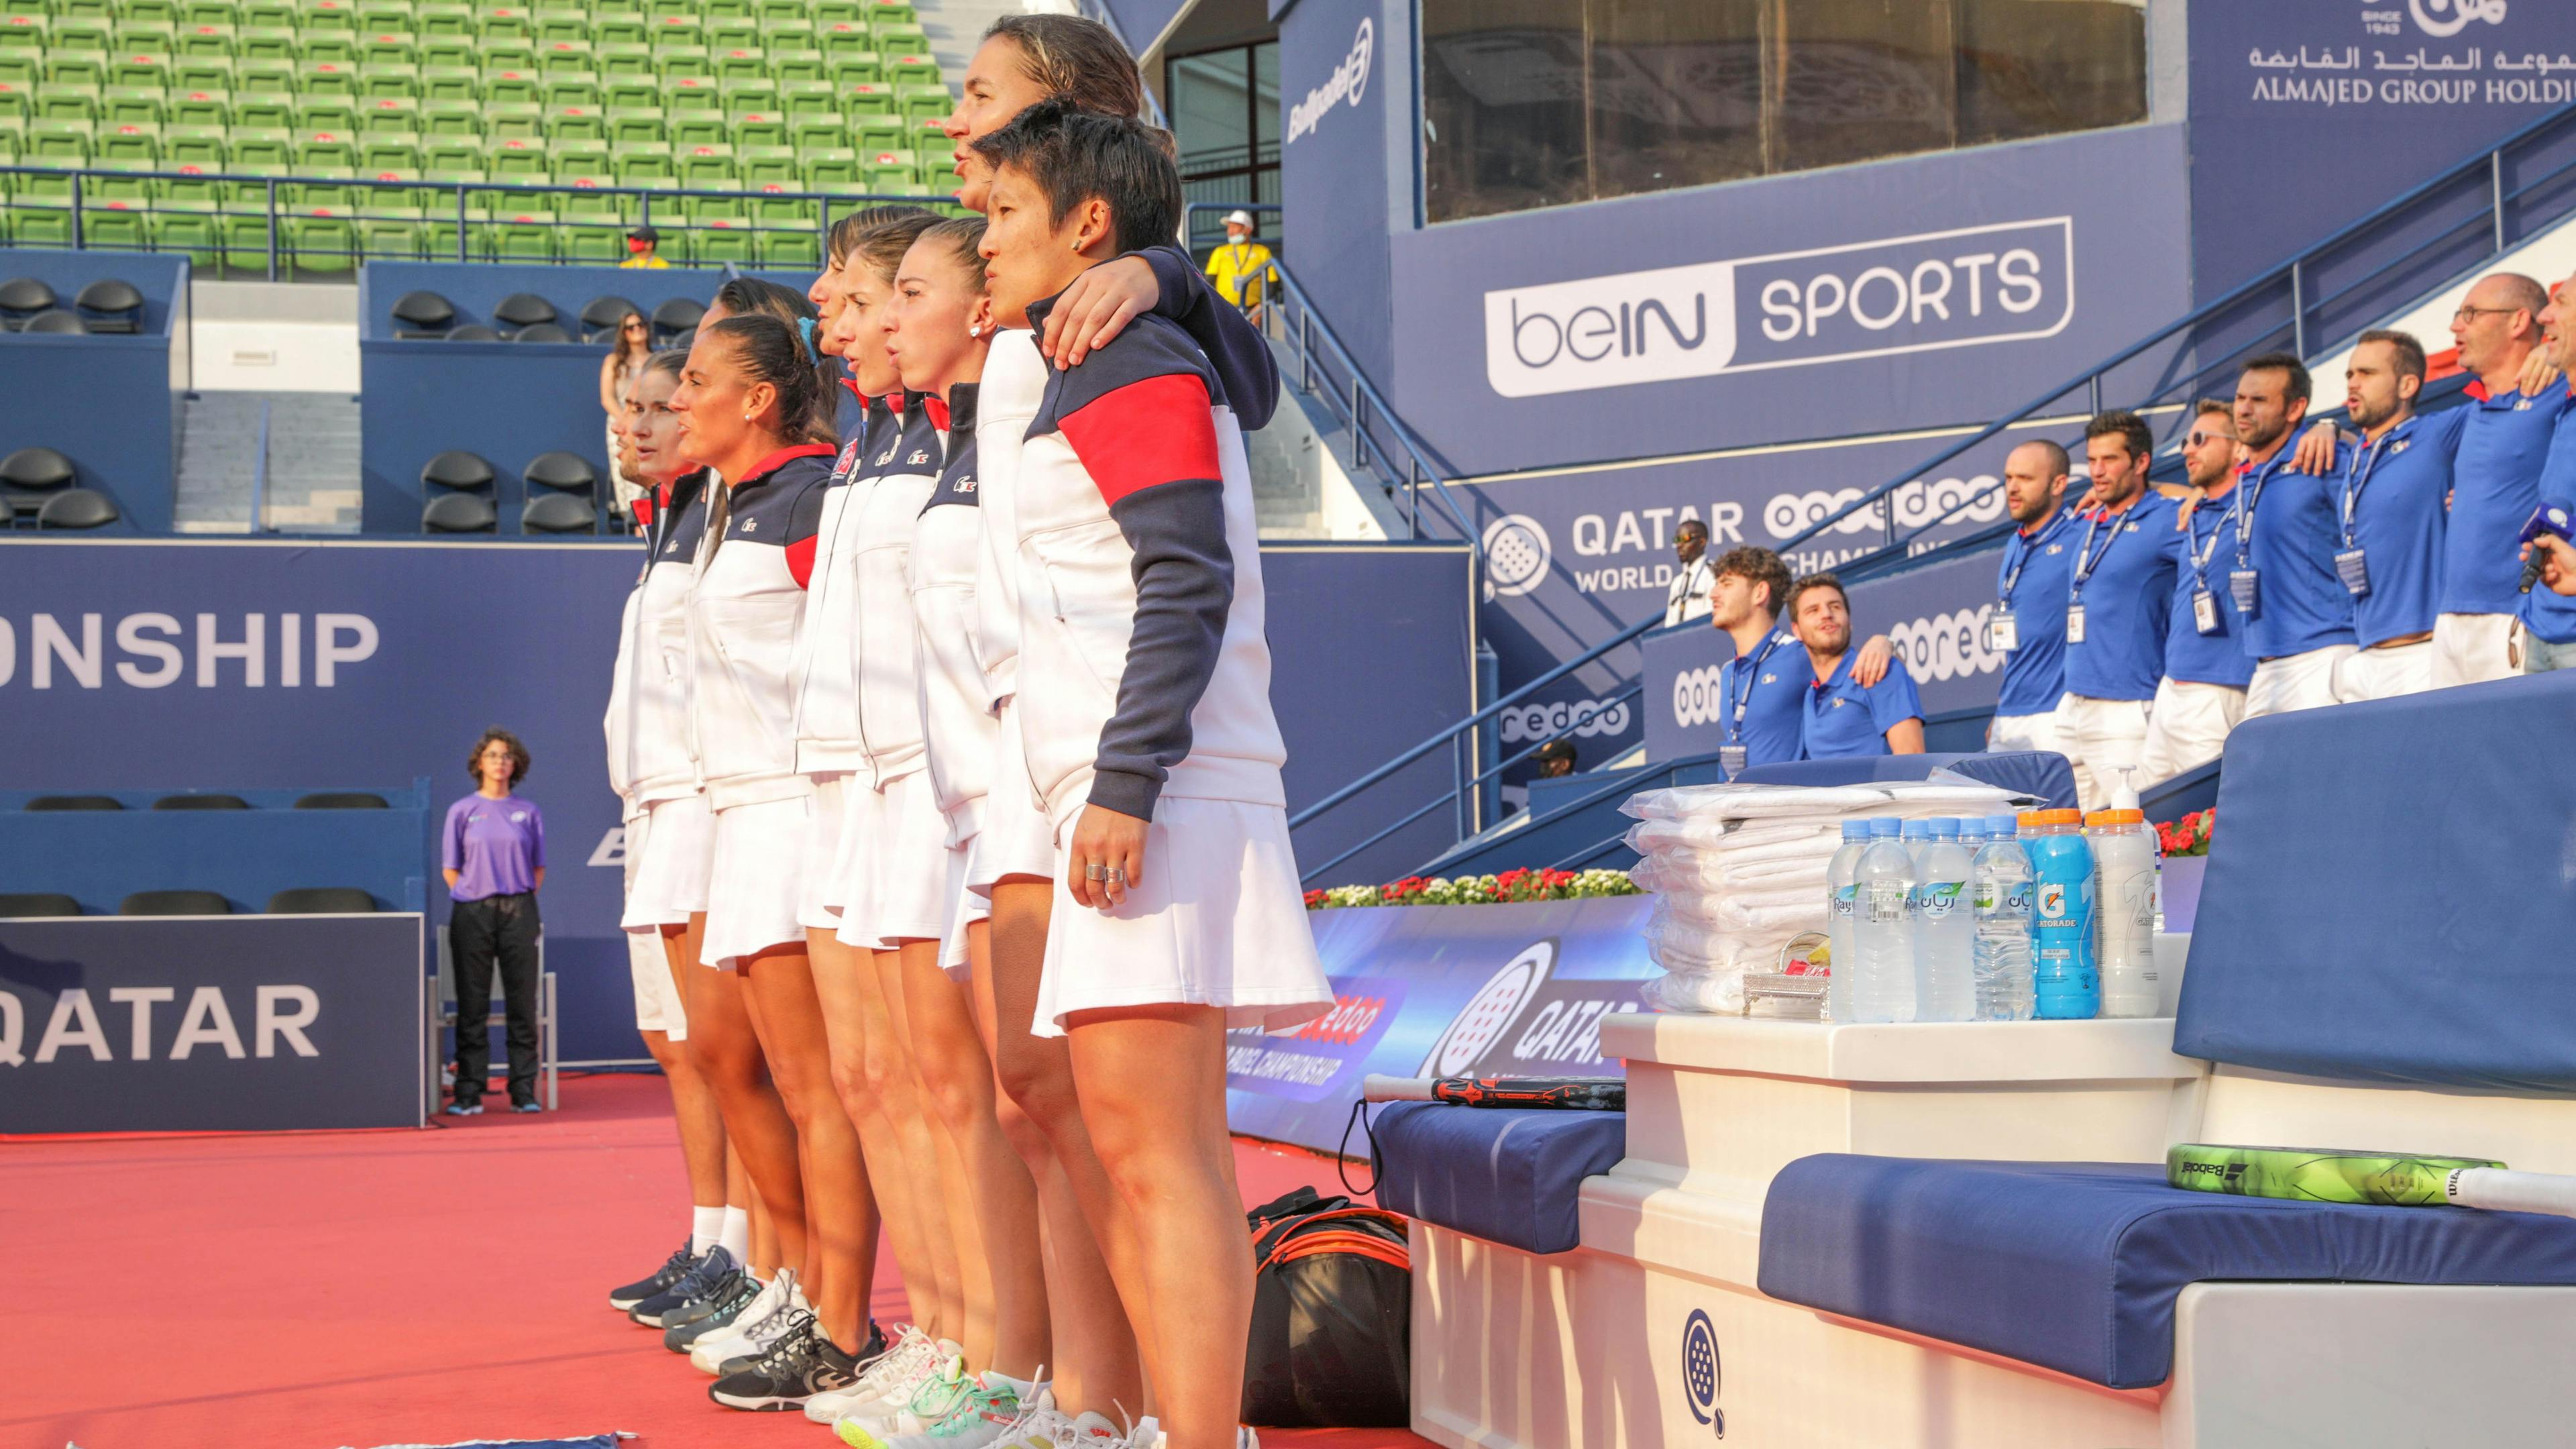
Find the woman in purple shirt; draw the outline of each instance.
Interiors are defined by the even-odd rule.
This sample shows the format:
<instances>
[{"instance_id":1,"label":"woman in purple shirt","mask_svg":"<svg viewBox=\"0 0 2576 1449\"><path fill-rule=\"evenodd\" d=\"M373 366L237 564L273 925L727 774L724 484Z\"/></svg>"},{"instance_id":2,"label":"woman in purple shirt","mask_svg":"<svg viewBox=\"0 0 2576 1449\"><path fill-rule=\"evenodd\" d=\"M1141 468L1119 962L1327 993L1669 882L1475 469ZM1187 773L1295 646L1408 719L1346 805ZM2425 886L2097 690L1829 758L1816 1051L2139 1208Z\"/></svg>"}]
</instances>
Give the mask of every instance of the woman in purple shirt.
<instances>
[{"instance_id":1,"label":"woman in purple shirt","mask_svg":"<svg viewBox=\"0 0 2576 1449\"><path fill-rule=\"evenodd\" d=\"M443 873L454 903L449 932L458 1007L453 1100L445 1112L458 1116L479 1115L489 1067L488 1020L495 964L500 971L507 1018L508 1088L514 1111L536 1113L538 957L539 918L535 893L546 877L542 816L534 802L514 798L512 790L527 774L531 759L524 745L509 730L486 729L469 757L469 771L480 787L450 807L440 836Z\"/></svg>"}]
</instances>

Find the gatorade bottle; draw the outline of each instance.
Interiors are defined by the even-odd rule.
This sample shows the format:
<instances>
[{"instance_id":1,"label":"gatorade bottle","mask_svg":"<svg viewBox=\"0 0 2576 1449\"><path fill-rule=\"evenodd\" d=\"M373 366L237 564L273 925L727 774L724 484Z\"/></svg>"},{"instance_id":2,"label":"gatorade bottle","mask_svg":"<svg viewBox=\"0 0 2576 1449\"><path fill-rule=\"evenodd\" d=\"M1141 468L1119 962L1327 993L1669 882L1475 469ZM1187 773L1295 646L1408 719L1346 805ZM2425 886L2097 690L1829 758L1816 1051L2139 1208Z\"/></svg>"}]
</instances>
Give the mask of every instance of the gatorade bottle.
<instances>
[{"instance_id":1,"label":"gatorade bottle","mask_svg":"<svg viewBox=\"0 0 2576 1449\"><path fill-rule=\"evenodd\" d=\"M2087 833L2094 850L2098 878L2096 952L2101 988L2101 1016L2108 1018L2146 1018L2160 1014L2161 994L2154 959L2156 855L2140 810L2115 808L2089 816Z\"/></svg>"},{"instance_id":2,"label":"gatorade bottle","mask_svg":"<svg viewBox=\"0 0 2576 1449\"><path fill-rule=\"evenodd\" d=\"M1964 1022L1973 1019L1975 1005L1972 968L1974 926L1969 885L1974 853L1957 843L1958 822L1950 818L1928 821L1930 838L1917 857L1917 884L1911 898L1916 960L1917 1022Z\"/></svg>"},{"instance_id":3,"label":"gatorade bottle","mask_svg":"<svg viewBox=\"0 0 2576 1449\"><path fill-rule=\"evenodd\" d=\"M2092 1019L2100 1010L2100 986L2094 953L2095 871L2091 849L2080 831L2081 813L2074 810L2048 810L2021 817L2035 883L2033 930L2035 1016L2040 1019Z\"/></svg>"},{"instance_id":4,"label":"gatorade bottle","mask_svg":"<svg viewBox=\"0 0 2576 1449\"><path fill-rule=\"evenodd\" d=\"M1853 924L1856 907L1856 865L1870 838L1868 820L1854 819L1841 822L1842 845L1829 860L1827 885L1830 976L1827 985L1826 1019L1836 1022L1851 1021L1851 986L1857 967L1854 952Z\"/></svg>"},{"instance_id":5,"label":"gatorade bottle","mask_svg":"<svg viewBox=\"0 0 2576 1449\"><path fill-rule=\"evenodd\" d=\"M2029 1020L2033 1012L2031 944L2032 877L2029 859L2018 839L2014 815L1991 816L1986 823L1987 844L1975 856L1971 875L1976 933L1973 958L1978 1021Z\"/></svg>"},{"instance_id":6,"label":"gatorade bottle","mask_svg":"<svg viewBox=\"0 0 2576 1449\"><path fill-rule=\"evenodd\" d=\"M1851 985L1852 1021L1868 1023L1911 1022L1915 1014L1915 972L1906 902L1915 884L1914 866L1901 841L1900 822L1887 817L1871 820L1871 841L1857 862L1854 928L1854 978Z\"/></svg>"}]
</instances>

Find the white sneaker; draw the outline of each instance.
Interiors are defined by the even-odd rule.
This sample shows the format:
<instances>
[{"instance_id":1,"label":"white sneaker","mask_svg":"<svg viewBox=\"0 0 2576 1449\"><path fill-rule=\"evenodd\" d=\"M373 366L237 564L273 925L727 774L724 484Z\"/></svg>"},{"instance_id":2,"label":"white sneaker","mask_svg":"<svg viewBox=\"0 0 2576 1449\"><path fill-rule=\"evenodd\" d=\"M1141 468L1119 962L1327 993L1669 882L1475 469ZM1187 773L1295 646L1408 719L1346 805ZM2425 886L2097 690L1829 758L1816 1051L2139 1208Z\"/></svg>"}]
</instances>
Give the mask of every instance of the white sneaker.
<instances>
[{"instance_id":1,"label":"white sneaker","mask_svg":"<svg viewBox=\"0 0 2576 1449\"><path fill-rule=\"evenodd\" d=\"M1134 1449L1165 1449L1167 1438L1153 1419L1140 1421L1138 1437L1134 1440ZM1256 1431L1250 1425L1239 1425L1236 1438L1236 1449L1260 1449ZM1151 1440L1145 1439L1142 1432L1146 1425L1154 1425Z\"/></svg>"},{"instance_id":2,"label":"white sneaker","mask_svg":"<svg viewBox=\"0 0 2576 1449\"><path fill-rule=\"evenodd\" d=\"M898 1436L918 1433L946 1414L962 1400L972 1380L963 1369L962 1347L942 1339L872 1405L845 1415L835 1426L841 1440L855 1449L882 1449Z\"/></svg>"},{"instance_id":3,"label":"white sneaker","mask_svg":"<svg viewBox=\"0 0 2576 1449\"><path fill-rule=\"evenodd\" d=\"M885 1354L872 1361L847 1393L846 1400L829 1419L813 1413L809 1405L809 1416L830 1424L857 1414L879 1412L879 1405L889 1399L898 1385L911 1381L923 1362L937 1359L937 1344L913 1325L902 1325ZM905 1399L895 1399L883 1412L901 1408Z\"/></svg>"},{"instance_id":4,"label":"white sneaker","mask_svg":"<svg viewBox=\"0 0 2576 1449\"><path fill-rule=\"evenodd\" d=\"M970 1379L947 1412L918 1431L892 1439L887 1449L1052 1449L1052 1430L1041 1433L1033 1424L1040 1419L1055 1417L1050 1389L1043 1381L1027 1384L990 1373Z\"/></svg>"},{"instance_id":5,"label":"white sneaker","mask_svg":"<svg viewBox=\"0 0 2576 1449\"><path fill-rule=\"evenodd\" d=\"M723 1364L734 1359L761 1354L782 1334L788 1322L787 1308L804 1306L793 1268L782 1268L728 1330L705 1336L690 1348L690 1363L703 1373L720 1377Z\"/></svg>"},{"instance_id":6,"label":"white sneaker","mask_svg":"<svg viewBox=\"0 0 2576 1449\"><path fill-rule=\"evenodd\" d=\"M1125 1449L1130 1436L1109 1418L1096 1412L1088 1411L1067 1420L1060 1415L1053 1442L1054 1449Z\"/></svg>"},{"instance_id":7,"label":"white sneaker","mask_svg":"<svg viewBox=\"0 0 2576 1449\"><path fill-rule=\"evenodd\" d=\"M804 1412L809 1421L829 1426L852 1408L873 1398L875 1391L868 1376L892 1356L896 1344L886 1341L875 1355L861 1357L859 1377L846 1389L816 1394L804 1403ZM871 1338L878 1332L872 1325Z\"/></svg>"}]
</instances>

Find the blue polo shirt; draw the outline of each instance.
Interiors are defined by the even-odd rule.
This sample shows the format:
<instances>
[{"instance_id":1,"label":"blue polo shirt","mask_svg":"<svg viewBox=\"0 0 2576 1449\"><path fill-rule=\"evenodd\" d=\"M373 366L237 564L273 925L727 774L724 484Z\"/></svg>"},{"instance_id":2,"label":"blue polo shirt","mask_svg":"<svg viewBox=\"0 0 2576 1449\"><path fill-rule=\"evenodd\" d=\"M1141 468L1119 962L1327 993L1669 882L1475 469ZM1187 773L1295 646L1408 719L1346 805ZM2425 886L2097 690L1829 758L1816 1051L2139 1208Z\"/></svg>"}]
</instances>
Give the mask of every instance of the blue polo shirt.
<instances>
[{"instance_id":1,"label":"blue polo shirt","mask_svg":"<svg viewBox=\"0 0 2576 1449\"><path fill-rule=\"evenodd\" d=\"M2006 716L2037 715L2054 710L2065 689L2065 611L2068 582L2074 562L2074 539L2081 533L2072 511L2061 511L2032 530L2017 531L2008 539L1998 571L1998 599L2014 616L2018 646L2006 654L1996 713Z\"/></svg>"},{"instance_id":2,"label":"blue polo shirt","mask_svg":"<svg viewBox=\"0 0 2576 1449\"><path fill-rule=\"evenodd\" d=\"M1848 650L1827 680L1815 681L1811 662L1801 647L1793 668L1805 678L1802 741L1806 759L1886 755L1891 754L1884 732L1907 719L1920 719L1922 711L1917 690L1901 658L1892 660L1887 673L1875 686L1863 687L1849 676L1857 650Z\"/></svg>"},{"instance_id":3,"label":"blue polo shirt","mask_svg":"<svg viewBox=\"0 0 2576 1449\"><path fill-rule=\"evenodd\" d=\"M2081 603L2085 613L2084 640L2066 645L2066 692L2083 698L2150 701L2163 674L2168 621L2184 544L2176 523L2177 505L2151 488L2118 515L2095 510L2083 516L2069 536L2075 561L2069 584L2071 601Z\"/></svg>"},{"instance_id":4,"label":"blue polo shirt","mask_svg":"<svg viewBox=\"0 0 2576 1449\"><path fill-rule=\"evenodd\" d=\"M2494 398L2482 397L2483 385L2474 384L2453 466L2455 489L2450 509L2438 605L2440 612L2506 614L2516 612L2520 563L2515 538L2539 503L2541 474L2551 453L2560 420L2570 408L2567 390L2554 386L2537 399L2513 391Z\"/></svg>"},{"instance_id":5,"label":"blue polo shirt","mask_svg":"<svg viewBox=\"0 0 2576 1449\"><path fill-rule=\"evenodd\" d=\"M2233 551L2219 560L2228 571L2250 564L2259 574L2257 608L2248 621L2244 646L2256 660L2283 657L2355 641L2352 599L2336 572L2332 557L2340 546L2338 513L2342 478L2349 464L2349 446L2339 442L2333 462L2324 477L2294 471L2295 438L2285 437L2271 458L2243 469L2231 497L2231 512L2240 536Z\"/></svg>"},{"instance_id":6,"label":"blue polo shirt","mask_svg":"<svg viewBox=\"0 0 2576 1449\"><path fill-rule=\"evenodd\" d=\"M2448 501L2454 478L2453 458L2471 410L2456 408L2411 418L2384 433L2375 443L2356 444L2341 475L2338 548L2362 548L2370 590L2353 603L2357 644L2365 647L2433 629L2441 587Z\"/></svg>"},{"instance_id":7,"label":"blue polo shirt","mask_svg":"<svg viewBox=\"0 0 2576 1449\"><path fill-rule=\"evenodd\" d=\"M1747 655L1739 655L1722 667L1719 682L1719 719L1722 743L1745 745L1749 766L1801 759L1803 703L1813 669L1803 648L1784 630L1776 629ZM1735 724L1739 704L1743 708L1741 738Z\"/></svg>"},{"instance_id":8,"label":"blue polo shirt","mask_svg":"<svg viewBox=\"0 0 2576 1449\"><path fill-rule=\"evenodd\" d=\"M2187 521L2181 537L2183 550L2176 573L2164 654L2164 673L2174 680L2243 689L2249 684L2255 661L2244 648L2245 621L2236 608L2225 578L2235 553L2236 534L2227 496L2203 499ZM2214 596L2220 633L2205 635L2198 630L2193 603L2195 591L2206 588Z\"/></svg>"},{"instance_id":9,"label":"blue polo shirt","mask_svg":"<svg viewBox=\"0 0 2576 1449\"><path fill-rule=\"evenodd\" d=\"M2554 429L2554 437L2537 490L2540 498L2557 505L2576 507L2576 407L2563 408ZM2543 584L2535 584L2530 594L2517 597L2519 616L2528 632L2551 643L2576 642L2576 600L2560 596ZM2521 526L2518 521L2504 545L2513 564L2517 583L2522 565L2514 540Z\"/></svg>"}]
</instances>

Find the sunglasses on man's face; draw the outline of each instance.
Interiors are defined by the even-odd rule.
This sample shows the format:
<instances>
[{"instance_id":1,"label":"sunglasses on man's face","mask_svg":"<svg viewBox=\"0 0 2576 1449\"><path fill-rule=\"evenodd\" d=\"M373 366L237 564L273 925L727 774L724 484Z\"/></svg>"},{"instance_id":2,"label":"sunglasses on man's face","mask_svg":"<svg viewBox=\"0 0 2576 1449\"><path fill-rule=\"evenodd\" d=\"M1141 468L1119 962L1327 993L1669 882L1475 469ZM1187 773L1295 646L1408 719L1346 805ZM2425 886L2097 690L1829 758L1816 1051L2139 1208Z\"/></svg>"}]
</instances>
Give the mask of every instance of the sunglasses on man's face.
<instances>
[{"instance_id":1,"label":"sunglasses on man's face","mask_svg":"<svg viewBox=\"0 0 2576 1449\"><path fill-rule=\"evenodd\" d=\"M2214 441L2225 441L2231 443L2236 441L2232 436L2216 434L2195 430L2187 435L2187 445L2194 449L2203 447Z\"/></svg>"}]
</instances>

